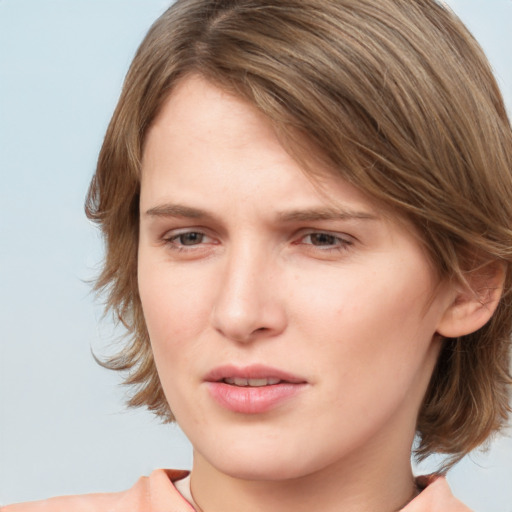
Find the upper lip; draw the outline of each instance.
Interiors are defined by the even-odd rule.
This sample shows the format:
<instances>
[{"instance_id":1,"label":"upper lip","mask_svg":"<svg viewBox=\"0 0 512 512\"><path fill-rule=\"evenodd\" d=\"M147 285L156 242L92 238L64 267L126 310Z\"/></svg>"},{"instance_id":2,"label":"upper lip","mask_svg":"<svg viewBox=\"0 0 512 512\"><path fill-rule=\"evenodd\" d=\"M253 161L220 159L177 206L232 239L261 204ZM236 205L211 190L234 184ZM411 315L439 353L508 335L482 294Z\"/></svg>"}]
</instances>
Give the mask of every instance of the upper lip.
<instances>
[{"instance_id":1,"label":"upper lip","mask_svg":"<svg viewBox=\"0 0 512 512\"><path fill-rule=\"evenodd\" d=\"M289 373L282 370L259 364L253 364L255 365L243 366L226 365L213 368L205 377L205 381L210 382L220 382L227 378L263 379L278 379L285 382L298 384L307 382L304 378Z\"/></svg>"}]
</instances>

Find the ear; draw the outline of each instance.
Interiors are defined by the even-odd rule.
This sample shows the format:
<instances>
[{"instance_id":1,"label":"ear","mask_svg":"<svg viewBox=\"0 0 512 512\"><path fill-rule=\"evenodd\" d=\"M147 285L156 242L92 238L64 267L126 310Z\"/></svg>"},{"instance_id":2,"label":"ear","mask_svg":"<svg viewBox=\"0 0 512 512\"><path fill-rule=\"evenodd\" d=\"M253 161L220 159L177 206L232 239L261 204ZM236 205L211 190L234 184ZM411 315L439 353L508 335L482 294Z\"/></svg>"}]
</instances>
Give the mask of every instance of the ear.
<instances>
[{"instance_id":1,"label":"ear","mask_svg":"<svg viewBox=\"0 0 512 512\"><path fill-rule=\"evenodd\" d=\"M464 275L466 282L462 284L456 285L455 296L451 303L445 311L438 325L437 333L444 337L453 338L469 334L476 331L482 327L489 321L496 309L502 294L505 277L505 267L502 263L495 261L478 267Z\"/></svg>"}]
</instances>

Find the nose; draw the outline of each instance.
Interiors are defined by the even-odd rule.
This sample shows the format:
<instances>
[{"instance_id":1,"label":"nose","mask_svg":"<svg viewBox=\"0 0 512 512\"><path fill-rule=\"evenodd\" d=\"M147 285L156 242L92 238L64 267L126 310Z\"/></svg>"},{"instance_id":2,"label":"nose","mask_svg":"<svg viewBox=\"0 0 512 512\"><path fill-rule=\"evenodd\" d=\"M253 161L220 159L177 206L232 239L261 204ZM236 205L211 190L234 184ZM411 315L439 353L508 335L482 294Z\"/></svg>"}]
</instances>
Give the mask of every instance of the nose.
<instances>
[{"instance_id":1,"label":"nose","mask_svg":"<svg viewBox=\"0 0 512 512\"><path fill-rule=\"evenodd\" d=\"M226 258L219 282L219 287L212 313L212 319L213 327L226 338L237 342L246 343L256 339L276 336L284 331L287 323L286 310L279 288L277 276L278 272L277 266L268 255L262 254L263 251L245 250L233 252Z\"/></svg>"}]
</instances>

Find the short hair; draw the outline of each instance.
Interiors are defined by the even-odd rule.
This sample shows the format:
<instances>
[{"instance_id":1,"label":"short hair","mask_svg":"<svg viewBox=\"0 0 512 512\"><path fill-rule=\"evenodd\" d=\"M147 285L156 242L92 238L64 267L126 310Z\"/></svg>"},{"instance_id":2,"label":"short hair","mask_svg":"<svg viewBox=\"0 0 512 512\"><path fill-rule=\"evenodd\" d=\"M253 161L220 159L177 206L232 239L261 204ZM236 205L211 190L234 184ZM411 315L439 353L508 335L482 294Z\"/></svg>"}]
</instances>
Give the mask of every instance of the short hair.
<instances>
[{"instance_id":1,"label":"short hair","mask_svg":"<svg viewBox=\"0 0 512 512\"><path fill-rule=\"evenodd\" d=\"M154 23L135 55L104 141L86 202L87 215L100 224L106 244L106 258L95 288L106 294L106 306L129 331L123 350L103 363L109 368L128 372L124 383L135 386L128 405L147 407L168 421L174 420L156 371L137 287L137 258L141 161L147 130L176 84L189 74L199 74L213 84L251 103L272 122L281 138L298 161L305 162L301 141L307 140L315 149L314 154L328 162L334 173L392 209L398 217L409 219L416 228L427 253L441 278L463 281L466 273L489 262L499 262L505 269L504 293L491 320L475 333L445 340L417 420L420 459L434 452L447 453L452 464L504 426L510 409L511 264L512 258L512 131L499 90L483 52L461 21L448 9L434 0L178 0Z\"/></svg>"}]
</instances>

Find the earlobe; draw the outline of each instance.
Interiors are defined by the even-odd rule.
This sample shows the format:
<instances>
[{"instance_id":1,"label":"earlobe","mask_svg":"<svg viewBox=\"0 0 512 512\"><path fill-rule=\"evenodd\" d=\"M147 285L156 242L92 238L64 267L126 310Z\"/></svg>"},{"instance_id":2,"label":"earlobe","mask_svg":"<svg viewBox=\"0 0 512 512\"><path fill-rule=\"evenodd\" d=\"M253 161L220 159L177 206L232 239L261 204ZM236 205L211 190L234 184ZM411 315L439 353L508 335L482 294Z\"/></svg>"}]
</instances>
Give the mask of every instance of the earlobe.
<instances>
[{"instance_id":1,"label":"earlobe","mask_svg":"<svg viewBox=\"0 0 512 512\"><path fill-rule=\"evenodd\" d=\"M469 334L476 331L482 327L489 321L496 309L502 294L505 277L505 266L499 262L493 262L465 274L466 283L459 285L454 298L444 313L438 326L437 333L444 337L453 338Z\"/></svg>"}]
</instances>

